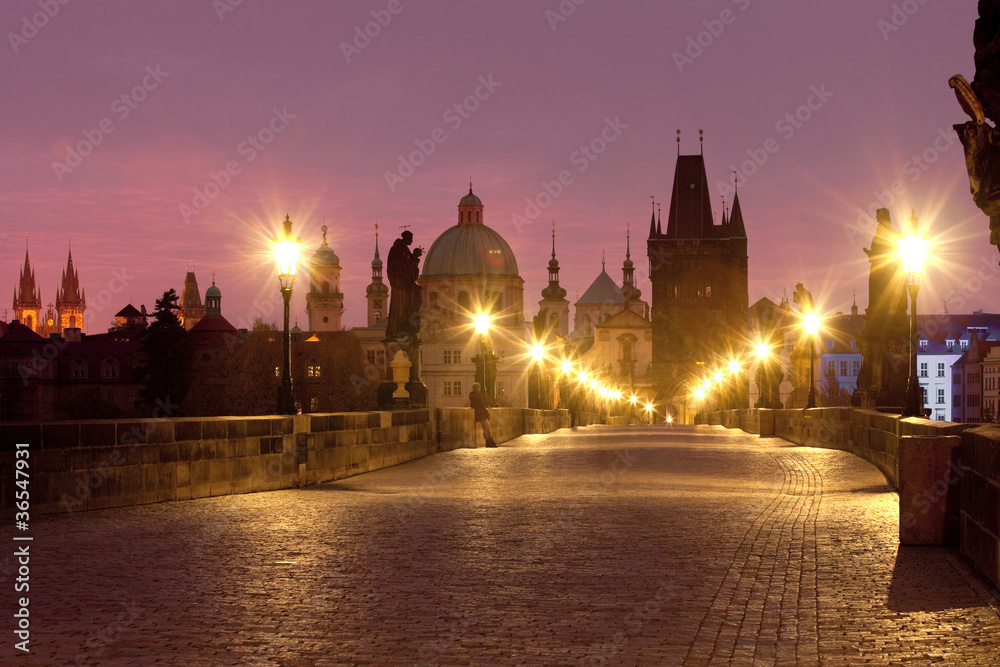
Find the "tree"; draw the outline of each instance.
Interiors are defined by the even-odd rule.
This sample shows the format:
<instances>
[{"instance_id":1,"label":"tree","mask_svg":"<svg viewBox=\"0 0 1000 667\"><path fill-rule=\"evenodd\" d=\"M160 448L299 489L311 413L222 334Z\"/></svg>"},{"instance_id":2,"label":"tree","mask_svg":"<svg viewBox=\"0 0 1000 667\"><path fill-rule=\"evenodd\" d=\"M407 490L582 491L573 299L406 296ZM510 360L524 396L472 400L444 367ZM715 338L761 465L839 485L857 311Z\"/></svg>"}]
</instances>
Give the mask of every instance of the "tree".
<instances>
[{"instance_id":1,"label":"tree","mask_svg":"<svg viewBox=\"0 0 1000 667\"><path fill-rule=\"evenodd\" d=\"M841 389L834 367L828 367L824 375L824 379L820 394L820 404L825 407L830 407L847 406L851 405L851 392L846 389Z\"/></svg>"},{"instance_id":2,"label":"tree","mask_svg":"<svg viewBox=\"0 0 1000 667\"><path fill-rule=\"evenodd\" d=\"M192 351L188 333L183 327L175 311L180 310L176 291L171 287L156 303L156 308L153 314L154 322L146 330L141 341L145 362L136 372L136 379L145 383L137 403L137 408L156 417L176 416L184 401L190 384L191 362Z\"/></svg>"}]
</instances>

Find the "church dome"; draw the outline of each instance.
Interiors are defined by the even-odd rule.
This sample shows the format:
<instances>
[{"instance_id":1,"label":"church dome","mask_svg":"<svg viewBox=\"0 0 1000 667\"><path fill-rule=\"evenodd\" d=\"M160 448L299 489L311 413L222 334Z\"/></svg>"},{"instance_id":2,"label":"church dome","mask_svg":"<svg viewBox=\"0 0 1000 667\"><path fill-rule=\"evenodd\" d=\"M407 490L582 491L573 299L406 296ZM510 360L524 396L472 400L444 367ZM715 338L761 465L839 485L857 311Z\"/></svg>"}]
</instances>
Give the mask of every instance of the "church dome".
<instances>
[{"instance_id":1,"label":"church dome","mask_svg":"<svg viewBox=\"0 0 1000 667\"><path fill-rule=\"evenodd\" d=\"M472 189L470 184L470 189L468 194L463 197L460 201L459 206L483 206L482 202L477 196L473 194Z\"/></svg>"},{"instance_id":2,"label":"church dome","mask_svg":"<svg viewBox=\"0 0 1000 667\"><path fill-rule=\"evenodd\" d=\"M474 193L470 185L469 193L459 201L459 223L443 232L432 244L423 261L422 276L474 275L479 276L519 276L516 260L510 247L500 234L482 222L483 203Z\"/></svg>"},{"instance_id":3,"label":"church dome","mask_svg":"<svg viewBox=\"0 0 1000 667\"><path fill-rule=\"evenodd\" d=\"M459 224L448 229L435 240L427 253L422 272L422 276L457 275L518 276L518 270L515 257L510 247L500 234L483 224Z\"/></svg>"},{"instance_id":4,"label":"church dome","mask_svg":"<svg viewBox=\"0 0 1000 667\"><path fill-rule=\"evenodd\" d=\"M340 269L339 258L328 245L326 240L326 236L328 229L326 225L322 226L323 239L322 243L312 256L310 263L311 267L316 268L335 268Z\"/></svg>"},{"instance_id":5,"label":"church dome","mask_svg":"<svg viewBox=\"0 0 1000 667\"><path fill-rule=\"evenodd\" d=\"M213 282L206 292L206 301L210 298L221 298L221 291Z\"/></svg>"}]
</instances>

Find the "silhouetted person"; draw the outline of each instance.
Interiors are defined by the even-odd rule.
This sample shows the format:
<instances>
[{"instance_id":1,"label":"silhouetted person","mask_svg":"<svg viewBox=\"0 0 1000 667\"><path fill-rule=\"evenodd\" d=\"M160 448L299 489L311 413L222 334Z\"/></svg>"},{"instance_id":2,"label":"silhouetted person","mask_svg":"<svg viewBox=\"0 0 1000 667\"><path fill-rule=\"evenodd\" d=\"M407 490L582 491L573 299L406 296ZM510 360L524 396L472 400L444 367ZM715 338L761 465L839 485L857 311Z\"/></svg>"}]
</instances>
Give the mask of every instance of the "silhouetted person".
<instances>
[{"instance_id":1,"label":"silhouetted person","mask_svg":"<svg viewBox=\"0 0 1000 667\"><path fill-rule=\"evenodd\" d=\"M485 442L487 447L498 447L497 443L492 438L489 412L487 408L488 397L481 392L481 386L478 382L472 384L472 390L469 395L469 402L474 411L474 420L481 426Z\"/></svg>"}]
</instances>

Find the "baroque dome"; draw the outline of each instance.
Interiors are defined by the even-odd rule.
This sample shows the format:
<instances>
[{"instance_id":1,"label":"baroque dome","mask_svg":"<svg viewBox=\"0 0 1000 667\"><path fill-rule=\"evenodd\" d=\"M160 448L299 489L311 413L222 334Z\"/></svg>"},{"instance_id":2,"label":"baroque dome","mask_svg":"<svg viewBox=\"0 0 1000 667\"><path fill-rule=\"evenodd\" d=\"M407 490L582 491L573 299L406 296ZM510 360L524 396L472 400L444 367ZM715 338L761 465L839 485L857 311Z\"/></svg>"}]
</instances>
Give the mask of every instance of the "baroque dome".
<instances>
[{"instance_id":1,"label":"baroque dome","mask_svg":"<svg viewBox=\"0 0 1000 667\"><path fill-rule=\"evenodd\" d=\"M435 240L426 254L421 273L422 277L454 275L499 276L519 276L515 257L510 247L500 234L482 222L483 203L472 191L471 185L468 193L459 203L459 223L446 230Z\"/></svg>"}]
</instances>

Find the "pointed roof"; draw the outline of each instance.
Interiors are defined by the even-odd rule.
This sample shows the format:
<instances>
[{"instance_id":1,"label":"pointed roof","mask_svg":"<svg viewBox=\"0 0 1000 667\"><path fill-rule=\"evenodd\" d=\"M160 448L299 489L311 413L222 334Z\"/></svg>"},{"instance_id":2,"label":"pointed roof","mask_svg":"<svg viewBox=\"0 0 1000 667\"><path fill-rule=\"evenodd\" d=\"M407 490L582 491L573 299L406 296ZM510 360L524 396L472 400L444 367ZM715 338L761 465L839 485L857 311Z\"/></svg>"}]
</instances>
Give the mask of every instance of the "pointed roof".
<instances>
[{"instance_id":1,"label":"pointed roof","mask_svg":"<svg viewBox=\"0 0 1000 667\"><path fill-rule=\"evenodd\" d=\"M193 270L188 270L185 277L180 298L180 306L184 309L199 309L203 307L200 292L195 274Z\"/></svg>"},{"instance_id":2,"label":"pointed roof","mask_svg":"<svg viewBox=\"0 0 1000 667\"><path fill-rule=\"evenodd\" d=\"M623 304L625 299L621 289L602 267L602 271L599 275L585 292L577 301L575 305L588 304Z\"/></svg>"},{"instance_id":3,"label":"pointed roof","mask_svg":"<svg viewBox=\"0 0 1000 667\"><path fill-rule=\"evenodd\" d=\"M119 317L127 319L137 318L141 318L142 316L141 312L132 305L132 304L128 304L114 315L117 319Z\"/></svg>"},{"instance_id":4,"label":"pointed roof","mask_svg":"<svg viewBox=\"0 0 1000 667\"><path fill-rule=\"evenodd\" d=\"M678 155L675 171L675 175L669 212L666 236L673 239L700 239L712 237L713 217L709 186L705 169L704 159L702 155Z\"/></svg>"},{"instance_id":5,"label":"pointed roof","mask_svg":"<svg viewBox=\"0 0 1000 667\"><path fill-rule=\"evenodd\" d=\"M730 238L746 238L746 233L737 190L734 199L731 214L728 222L730 227L729 234Z\"/></svg>"}]
</instances>

